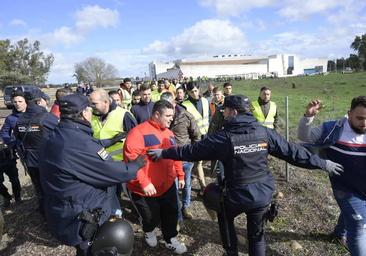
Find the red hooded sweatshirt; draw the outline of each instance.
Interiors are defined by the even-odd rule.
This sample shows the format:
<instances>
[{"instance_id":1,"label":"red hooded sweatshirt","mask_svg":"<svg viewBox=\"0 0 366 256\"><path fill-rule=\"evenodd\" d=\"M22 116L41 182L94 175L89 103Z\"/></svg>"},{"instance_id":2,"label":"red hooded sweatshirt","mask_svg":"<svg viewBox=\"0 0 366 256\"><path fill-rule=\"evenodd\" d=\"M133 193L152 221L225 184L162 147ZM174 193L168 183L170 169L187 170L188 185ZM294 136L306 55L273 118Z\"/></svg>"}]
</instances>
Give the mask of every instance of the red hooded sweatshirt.
<instances>
[{"instance_id":1,"label":"red hooded sweatshirt","mask_svg":"<svg viewBox=\"0 0 366 256\"><path fill-rule=\"evenodd\" d=\"M157 161L153 161L149 158L146 165L137 174L137 178L127 183L129 190L142 196L146 196L143 191L144 188L151 183L153 184L157 192L153 197L161 196L163 194L172 186L176 178L180 180L184 180L184 174L181 161L176 161L168 159L161 159ZM142 123L133 128L129 133L124 144L124 160L126 161L135 159L140 155L146 155L148 149L166 149L176 145L176 144L173 132L166 128L161 128L158 123L150 119Z\"/></svg>"}]
</instances>

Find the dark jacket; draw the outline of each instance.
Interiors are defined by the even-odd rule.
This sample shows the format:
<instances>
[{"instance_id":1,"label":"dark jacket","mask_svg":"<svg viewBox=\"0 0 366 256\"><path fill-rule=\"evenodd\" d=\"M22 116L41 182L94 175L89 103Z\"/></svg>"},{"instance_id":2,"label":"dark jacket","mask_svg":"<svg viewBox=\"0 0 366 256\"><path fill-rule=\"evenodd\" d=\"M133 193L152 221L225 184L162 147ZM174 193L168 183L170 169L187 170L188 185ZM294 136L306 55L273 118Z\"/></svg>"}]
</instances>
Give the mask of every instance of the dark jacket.
<instances>
[{"instance_id":1,"label":"dark jacket","mask_svg":"<svg viewBox=\"0 0 366 256\"><path fill-rule=\"evenodd\" d=\"M42 138L47 137L48 133L54 129L58 123L58 118L52 114L48 112L45 108L40 106L33 103L29 103L26 110L18 119L14 133L17 140L17 147L22 146L23 153L25 162L28 167L38 167L39 157L39 148Z\"/></svg>"},{"instance_id":2,"label":"dark jacket","mask_svg":"<svg viewBox=\"0 0 366 256\"><path fill-rule=\"evenodd\" d=\"M273 130L267 128L260 125L251 114L234 116L227 120L224 126L224 130L215 133L195 144L163 150L163 158L188 161L209 160L219 160L223 162L224 167L225 177L232 177L233 169L234 149L232 142L231 137L253 133L257 131L266 134L266 142L261 153L262 159L258 160L255 153L245 155L248 162L254 159L256 163L250 162L251 165L257 164L264 168L262 172L268 174L264 177L261 177L259 181L250 183L243 182L243 184L233 181L227 181L230 198L239 203L244 204L249 208L254 208L264 206L270 202L274 188L274 182L273 177L267 168L267 155L270 154L286 161L296 166L313 169L320 168L325 168L325 160L321 159L316 155L313 155L302 146L288 142Z\"/></svg>"},{"instance_id":3,"label":"dark jacket","mask_svg":"<svg viewBox=\"0 0 366 256\"><path fill-rule=\"evenodd\" d=\"M193 98L189 96L187 99L188 100L192 103L200 114L202 117L203 115L203 109L201 97L198 99L193 99ZM211 118L211 111L209 107L208 106L209 114L208 112L209 116L209 121ZM210 101L207 102L210 103Z\"/></svg>"},{"instance_id":4,"label":"dark jacket","mask_svg":"<svg viewBox=\"0 0 366 256\"><path fill-rule=\"evenodd\" d=\"M136 119L138 124L140 124L145 121L149 119L152 114L152 111L154 104L151 100L147 105L145 102L141 101L137 104L132 106L131 111L132 115L133 114Z\"/></svg>"},{"instance_id":5,"label":"dark jacket","mask_svg":"<svg viewBox=\"0 0 366 256\"><path fill-rule=\"evenodd\" d=\"M78 218L79 214L84 210L93 209L100 207L104 213L101 219L100 224L104 222L111 214L112 209L119 209L119 204L115 192L114 186L118 183L126 182L136 177L137 168L134 163L124 164L126 163L113 161L96 139L92 138L92 131L90 125L84 123L66 119L62 119L58 126L50 133L49 137L42 142L40 164L40 178L42 187L44 191L44 205L48 226L52 234L59 240L65 244L74 246L82 242L79 232L81 222Z\"/></svg>"},{"instance_id":6,"label":"dark jacket","mask_svg":"<svg viewBox=\"0 0 366 256\"><path fill-rule=\"evenodd\" d=\"M18 119L19 117L22 113L19 112L14 109L13 109L11 114L7 116L3 125L0 131L0 136L3 140L5 144L6 144L10 147L14 147L16 144L16 139L13 133Z\"/></svg>"},{"instance_id":7,"label":"dark jacket","mask_svg":"<svg viewBox=\"0 0 366 256\"><path fill-rule=\"evenodd\" d=\"M185 107L178 104L177 104L175 108L175 112L173 121L170 126L170 130L174 133L176 140L178 146L182 146L182 145L194 143L199 141L201 137L200 132L195 120L194 119L193 115L186 111Z\"/></svg>"},{"instance_id":8,"label":"dark jacket","mask_svg":"<svg viewBox=\"0 0 366 256\"><path fill-rule=\"evenodd\" d=\"M222 129L224 124L224 114L223 116L224 109L223 104L219 104L221 105L216 105L216 110L212 117L209 125L208 134L211 134L216 132Z\"/></svg>"}]
</instances>

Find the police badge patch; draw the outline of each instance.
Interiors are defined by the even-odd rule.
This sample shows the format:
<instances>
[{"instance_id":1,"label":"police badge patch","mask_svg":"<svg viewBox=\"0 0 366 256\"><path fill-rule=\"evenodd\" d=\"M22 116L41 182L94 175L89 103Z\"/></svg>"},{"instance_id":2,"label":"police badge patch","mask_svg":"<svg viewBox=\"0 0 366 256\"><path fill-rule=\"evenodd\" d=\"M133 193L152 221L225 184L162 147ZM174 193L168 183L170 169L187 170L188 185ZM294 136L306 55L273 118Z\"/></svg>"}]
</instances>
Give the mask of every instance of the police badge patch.
<instances>
[{"instance_id":1,"label":"police badge patch","mask_svg":"<svg viewBox=\"0 0 366 256\"><path fill-rule=\"evenodd\" d=\"M107 152L103 147L102 149L97 152L97 153L102 160L107 160L108 156L109 156Z\"/></svg>"}]
</instances>

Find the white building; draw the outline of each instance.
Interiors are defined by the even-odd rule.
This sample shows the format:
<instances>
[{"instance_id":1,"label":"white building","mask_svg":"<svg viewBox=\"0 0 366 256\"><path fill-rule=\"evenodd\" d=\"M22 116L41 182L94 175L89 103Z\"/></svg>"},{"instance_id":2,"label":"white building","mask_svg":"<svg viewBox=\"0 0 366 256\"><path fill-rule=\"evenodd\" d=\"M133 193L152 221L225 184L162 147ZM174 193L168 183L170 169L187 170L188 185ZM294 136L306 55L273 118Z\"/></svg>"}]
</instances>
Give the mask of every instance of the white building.
<instances>
[{"instance_id":1,"label":"white building","mask_svg":"<svg viewBox=\"0 0 366 256\"><path fill-rule=\"evenodd\" d=\"M324 58L314 59L301 59L297 56L292 54L279 54L266 57L258 57L238 55L231 55L213 56L212 58L202 59L181 59L170 62L153 62L149 64L150 78L152 79L169 78L167 79L186 77L193 77L194 79L198 77L204 77L215 78L225 76L236 77L240 76L246 79L256 79L260 76L274 76L283 77L326 72L328 60Z\"/></svg>"}]
</instances>

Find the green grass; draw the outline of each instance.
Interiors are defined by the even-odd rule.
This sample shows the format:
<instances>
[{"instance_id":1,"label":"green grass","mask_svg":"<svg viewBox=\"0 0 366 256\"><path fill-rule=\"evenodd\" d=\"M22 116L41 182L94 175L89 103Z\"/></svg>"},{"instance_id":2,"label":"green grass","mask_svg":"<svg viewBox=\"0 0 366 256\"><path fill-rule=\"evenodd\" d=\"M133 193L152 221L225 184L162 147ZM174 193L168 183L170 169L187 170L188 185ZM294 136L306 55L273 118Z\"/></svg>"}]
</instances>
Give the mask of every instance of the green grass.
<instances>
[{"instance_id":1,"label":"green grass","mask_svg":"<svg viewBox=\"0 0 366 256\"><path fill-rule=\"evenodd\" d=\"M366 95L366 72L358 72L360 73L345 74L335 73L333 74L299 77L254 80L232 81L234 94L243 94L247 96L252 100L257 100L260 88L264 86L270 87L272 91L272 100L277 103L280 117L283 121L283 128L285 117L285 97L288 96L289 102L289 112L290 134L297 126L298 120L303 114L306 106L311 99L321 99L326 106L318 115L315 122L316 125L325 120L336 119L345 115L349 109L352 98L361 95ZM295 88L292 87L294 83Z\"/></svg>"}]
</instances>

